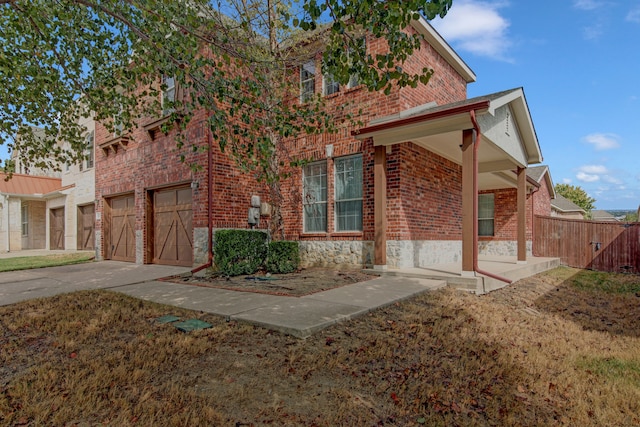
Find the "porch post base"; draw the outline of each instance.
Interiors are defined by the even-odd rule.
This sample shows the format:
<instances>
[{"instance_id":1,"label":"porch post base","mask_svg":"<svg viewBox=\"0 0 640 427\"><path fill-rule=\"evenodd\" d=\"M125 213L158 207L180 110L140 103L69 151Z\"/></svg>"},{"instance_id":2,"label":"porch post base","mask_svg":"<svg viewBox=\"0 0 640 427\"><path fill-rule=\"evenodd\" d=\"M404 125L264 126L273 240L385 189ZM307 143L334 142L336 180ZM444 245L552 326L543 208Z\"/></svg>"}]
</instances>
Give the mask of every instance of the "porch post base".
<instances>
[{"instance_id":1,"label":"porch post base","mask_svg":"<svg viewBox=\"0 0 640 427\"><path fill-rule=\"evenodd\" d=\"M386 271L388 270L388 266L385 264L383 265L375 265L373 266L373 270L382 271Z\"/></svg>"},{"instance_id":2,"label":"porch post base","mask_svg":"<svg viewBox=\"0 0 640 427\"><path fill-rule=\"evenodd\" d=\"M462 271L461 274L462 277L475 277L475 271Z\"/></svg>"},{"instance_id":3,"label":"porch post base","mask_svg":"<svg viewBox=\"0 0 640 427\"><path fill-rule=\"evenodd\" d=\"M525 265L527 264L527 260L517 260L516 264L519 265Z\"/></svg>"}]
</instances>

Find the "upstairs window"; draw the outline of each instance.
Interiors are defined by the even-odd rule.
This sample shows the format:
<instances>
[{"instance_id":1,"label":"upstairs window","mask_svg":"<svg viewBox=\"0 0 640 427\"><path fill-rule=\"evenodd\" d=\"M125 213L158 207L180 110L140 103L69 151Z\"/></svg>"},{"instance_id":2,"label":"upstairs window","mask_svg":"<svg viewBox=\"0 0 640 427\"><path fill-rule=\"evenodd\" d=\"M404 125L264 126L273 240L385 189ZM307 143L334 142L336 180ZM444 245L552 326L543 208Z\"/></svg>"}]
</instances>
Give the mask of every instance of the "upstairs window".
<instances>
[{"instance_id":1,"label":"upstairs window","mask_svg":"<svg viewBox=\"0 0 640 427\"><path fill-rule=\"evenodd\" d=\"M176 100L176 85L175 78L170 76L163 76L162 87L162 110L164 116L168 115L172 113L174 109L173 107Z\"/></svg>"},{"instance_id":2,"label":"upstairs window","mask_svg":"<svg viewBox=\"0 0 640 427\"><path fill-rule=\"evenodd\" d=\"M324 96L328 96L339 92L340 88L340 86L338 82L334 80L334 79L333 75L329 74L325 74L323 77L323 94Z\"/></svg>"},{"instance_id":3,"label":"upstairs window","mask_svg":"<svg viewBox=\"0 0 640 427\"><path fill-rule=\"evenodd\" d=\"M310 163L303 168L303 208L304 214L303 218L304 232L327 232L327 161Z\"/></svg>"},{"instance_id":4,"label":"upstairs window","mask_svg":"<svg viewBox=\"0 0 640 427\"><path fill-rule=\"evenodd\" d=\"M363 193L363 177L362 154L336 159L334 164L335 168L335 209L336 231L362 231Z\"/></svg>"},{"instance_id":5,"label":"upstairs window","mask_svg":"<svg viewBox=\"0 0 640 427\"><path fill-rule=\"evenodd\" d=\"M94 131L90 131L86 136L85 141L85 153L86 169L94 168ZM82 161L80 164L80 168L82 171Z\"/></svg>"},{"instance_id":6,"label":"upstairs window","mask_svg":"<svg viewBox=\"0 0 640 427\"><path fill-rule=\"evenodd\" d=\"M306 102L312 99L315 93L315 63L312 59L302 65L300 68L300 98L301 102Z\"/></svg>"},{"instance_id":7,"label":"upstairs window","mask_svg":"<svg viewBox=\"0 0 640 427\"><path fill-rule=\"evenodd\" d=\"M495 204L494 194L480 194L478 197L478 236L494 236L494 202Z\"/></svg>"}]
</instances>

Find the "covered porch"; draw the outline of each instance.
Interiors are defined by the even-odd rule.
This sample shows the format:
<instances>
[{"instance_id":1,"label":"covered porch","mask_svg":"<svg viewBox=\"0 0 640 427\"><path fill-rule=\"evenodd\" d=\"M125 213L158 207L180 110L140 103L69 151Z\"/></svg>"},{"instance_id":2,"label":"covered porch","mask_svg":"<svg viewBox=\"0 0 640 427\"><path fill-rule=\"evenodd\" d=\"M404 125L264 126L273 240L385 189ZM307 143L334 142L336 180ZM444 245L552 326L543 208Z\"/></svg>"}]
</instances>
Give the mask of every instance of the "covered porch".
<instances>
[{"instance_id":1,"label":"covered porch","mask_svg":"<svg viewBox=\"0 0 640 427\"><path fill-rule=\"evenodd\" d=\"M374 270L378 272L392 272L387 263L389 248L387 243L389 207L387 202L388 184L387 156L392 146L411 143L424 149L427 156L435 155L454 163L460 168L460 211L456 214L461 220L459 224L461 247L459 262L432 265L413 260L413 265L402 265L392 273L436 274L439 279L444 274L457 276L459 286L482 293L504 284L525 276L525 271L543 271L550 264L545 260L539 262L527 255L527 230L526 207L527 195L535 184L527 179L526 168L543 160L523 90L519 88L441 106L425 105L411 109L394 116L381 119L354 133L357 139L371 139L375 150L374 171ZM517 247L516 256L490 260L480 259L478 246L478 193L503 189L515 189L517 195L512 206L517 218L517 227L512 234ZM516 266L533 263L529 268L523 268L510 277L506 274Z\"/></svg>"}]
</instances>

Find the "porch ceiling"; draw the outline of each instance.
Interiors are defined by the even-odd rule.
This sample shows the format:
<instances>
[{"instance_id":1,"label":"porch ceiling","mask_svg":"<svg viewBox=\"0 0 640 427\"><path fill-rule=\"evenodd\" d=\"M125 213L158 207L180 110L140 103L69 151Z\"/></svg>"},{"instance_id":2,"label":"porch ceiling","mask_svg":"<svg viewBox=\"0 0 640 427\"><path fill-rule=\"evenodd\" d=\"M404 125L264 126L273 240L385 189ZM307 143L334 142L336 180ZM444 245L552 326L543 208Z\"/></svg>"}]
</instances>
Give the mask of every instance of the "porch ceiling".
<instances>
[{"instance_id":1,"label":"porch ceiling","mask_svg":"<svg viewBox=\"0 0 640 427\"><path fill-rule=\"evenodd\" d=\"M478 183L479 190L487 190L518 187L514 171L518 168L541 162L542 157L522 89L515 89L453 104L421 110L420 114L408 117L401 115L386 120L382 119L373 125L355 132L354 136L359 139L371 137L375 146L387 146L407 142L411 142L424 148L457 164L462 165L462 152L461 147L463 130L474 128L470 115L470 111L475 111L482 135L478 153L479 172Z\"/></svg>"}]
</instances>

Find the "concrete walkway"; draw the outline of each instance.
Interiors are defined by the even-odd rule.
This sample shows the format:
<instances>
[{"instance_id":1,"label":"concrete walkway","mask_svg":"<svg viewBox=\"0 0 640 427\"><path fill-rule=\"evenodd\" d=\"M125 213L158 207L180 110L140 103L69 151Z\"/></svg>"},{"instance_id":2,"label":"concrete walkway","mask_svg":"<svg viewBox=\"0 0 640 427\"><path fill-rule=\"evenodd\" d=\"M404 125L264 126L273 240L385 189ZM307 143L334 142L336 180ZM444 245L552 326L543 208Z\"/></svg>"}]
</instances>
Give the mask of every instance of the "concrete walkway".
<instances>
[{"instance_id":1,"label":"concrete walkway","mask_svg":"<svg viewBox=\"0 0 640 427\"><path fill-rule=\"evenodd\" d=\"M188 272L188 268L156 265L142 265L112 261L105 261L85 264L0 273L0 305L6 305L29 299L52 296L58 294L90 289L107 289L150 301L219 315L231 319L248 322L303 338L338 322L353 318L378 308L447 285L444 280L403 277L390 277L378 278L302 297L287 297L209 288L159 281L159 278Z\"/></svg>"}]
</instances>

